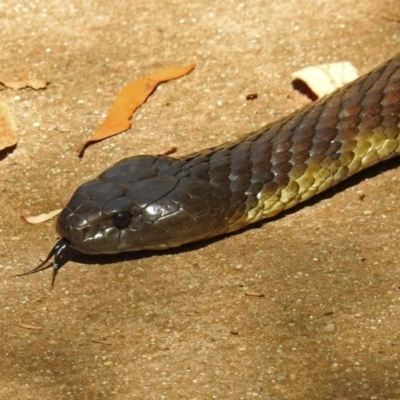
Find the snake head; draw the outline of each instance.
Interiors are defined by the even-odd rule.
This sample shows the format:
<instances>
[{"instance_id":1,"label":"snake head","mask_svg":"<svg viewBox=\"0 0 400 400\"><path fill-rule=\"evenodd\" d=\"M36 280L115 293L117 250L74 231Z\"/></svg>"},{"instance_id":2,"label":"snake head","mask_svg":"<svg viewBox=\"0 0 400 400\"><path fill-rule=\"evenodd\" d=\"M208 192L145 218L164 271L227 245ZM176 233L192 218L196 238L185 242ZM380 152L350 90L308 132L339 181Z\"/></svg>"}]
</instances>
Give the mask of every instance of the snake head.
<instances>
[{"instance_id":1,"label":"snake head","mask_svg":"<svg viewBox=\"0 0 400 400\"><path fill-rule=\"evenodd\" d=\"M53 288L58 271L71 259L74 253L74 250L70 243L66 238L61 238L52 249L44 261L38 266L28 272L17 275L18 276L23 276L32 274L43 271L50 268L53 268L53 272L52 276L51 287ZM54 256L54 260L50 262L48 261Z\"/></svg>"},{"instance_id":2,"label":"snake head","mask_svg":"<svg viewBox=\"0 0 400 400\"><path fill-rule=\"evenodd\" d=\"M136 156L123 160L110 168L94 179L81 185L75 192L70 200L59 216L56 225L58 234L70 242L74 249L85 254L113 254L133 251L165 249L205 238L221 230L226 231L224 217L219 210L229 203L225 194L217 193L207 174L208 167L206 163L191 166L181 160L163 156Z\"/></svg>"},{"instance_id":3,"label":"snake head","mask_svg":"<svg viewBox=\"0 0 400 400\"><path fill-rule=\"evenodd\" d=\"M143 250L147 244L156 241L155 248L162 248L169 237L168 233L158 228L154 222L160 214L172 213L178 210L179 206L171 202L164 206L160 204L165 196L173 190L177 184L178 180L175 176L165 174L161 176L160 172L168 168L172 169L171 164L180 162L169 158L162 158L155 156L137 156L123 160L107 170L96 178L81 185L75 192L68 203L57 218L56 229L59 235L69 241L76 250L85 254L113 254L125 251L134 251Z\"/></svg>"}]
</instances>

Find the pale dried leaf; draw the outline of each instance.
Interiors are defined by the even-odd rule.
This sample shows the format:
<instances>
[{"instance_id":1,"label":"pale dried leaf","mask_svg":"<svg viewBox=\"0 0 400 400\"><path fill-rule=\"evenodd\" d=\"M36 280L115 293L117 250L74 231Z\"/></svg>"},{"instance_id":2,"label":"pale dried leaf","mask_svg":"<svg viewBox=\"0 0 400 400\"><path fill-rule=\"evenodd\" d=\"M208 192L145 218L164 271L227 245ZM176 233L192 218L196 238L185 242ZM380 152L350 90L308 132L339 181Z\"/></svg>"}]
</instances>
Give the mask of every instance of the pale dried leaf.
<instances>
[{"instance_id":1,"label":"pale dried leaf","mask_svg":"<svg viewBox=\"0 0 400 400\"><path fill-rule=\"evenodd\" d=\"M63 209L58 209L47 213L43 213L35 216L25 215L22 216L28 223L33 224L38 224L46 221L58 215L62 210Z\"/></svg>"},{"instance_id":2,"label":"pale dried leaf","mask_svg":"<svg viewBox=\"0 0 400 400\"><path fill-rule=\"evenodd\" d=\"M28 78L19 80L3 79L0 78L0 84L1 84L6 87L14 90L18 90L26 88L31 88L35 90L45 89L48 86L49 82L45 81L47 80L32 78Z\"/></svg>"},{"instance_id":3,"label":"pale dried leaf","mask_svg":"<svg viewBox=\"0 0 400 400\"><path fill-rule=\"evenodd\" d=\"M0 150L4 150L2 149L13 146L17 144L18 140L15 123L12 117L7 105L0 100Z\"/></svg>"},{"instance_id":4,"label":"pale dried leaf","mask_svg":"<svg viewBox=\"0 0 400 400\"><path fill-rule=\"evenodd\" d=\"M337 89L354 80L358 77L358 73L355 67L349 62L340 62L338 63L324 64L306 67L291 74L293 79L303 81L318 97L322 97L333 92Z\"/></svg>"}]
</instances>

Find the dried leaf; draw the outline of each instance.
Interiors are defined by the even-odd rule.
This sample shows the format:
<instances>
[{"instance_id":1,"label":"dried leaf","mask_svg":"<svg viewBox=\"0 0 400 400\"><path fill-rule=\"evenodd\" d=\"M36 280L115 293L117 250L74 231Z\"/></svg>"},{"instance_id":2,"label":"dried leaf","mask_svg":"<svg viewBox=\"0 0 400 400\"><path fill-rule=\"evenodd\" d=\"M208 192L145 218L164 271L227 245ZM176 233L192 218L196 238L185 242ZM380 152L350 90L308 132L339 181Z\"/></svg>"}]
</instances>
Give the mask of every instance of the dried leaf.
<instances>
[{"instance_id":1,"label":"dried leaf","mask_svg":"<svg viewBox=\"0 0 400 400\"><path fill-rule=\"evenodd\" d=\"M35 216L25 215L22 216L28 223L33 224L38 224L46 221L58 215L62 210L63 209L58 209L47 213L43 213Z\"/></svg>"},{"instance_id":2,"label":"dried leaf","mask_svg":"<svg viewBox=\"0 0 400 400\"><path fill-rule=\"evenodd\" d=\"M50 83L45 80L33 78L30 78L18 80L0 79L0 84L1 84L6 87L14 90L18 90L26 88L31 88L35 90L45 89L48 85Z\"/></svg>"},{"instance_id":3,"label":"dried leaf","mask_svg":"<svg viewBox=\"0 0 400 400\"><path fill-rule=\"evenodd\" d=\"M99 141L127 130L131 125L130 120L135 110L142 105L160 83L178 78L189 73L194 69L195 65L190 65L186 67L176 66L158 72L130 83L122 89L116 98L105 120L93 135L86 141L82 145L77 151L81 156L84 149L89 142Z\"/></svg>"},{"instance_id":4,"label":"dried leaf","mask_svg":"<svg viewBox=\"0 0 400 400\"><path fill-rule=\"evenodd\" d=\"M291 74L294 80L299 80L305 83L317 97L323 97L323 96L331 93L337 89L354 80L358 77L358 73L355 67L349 62L342 62L338 63L324 64L306 67Z\"/></svg>"},{"instance_id":5,"label":"dried leaf","mask_svg":"<svg viewBox=\"0 0 400 400\"><path fill-rule=\"evenodd\" d=\"M13 119L6 104L0 100L0 150L9 147L16 145L18 141L18 138L16 132L16 127Z\"/></svg>"}]
</instances>

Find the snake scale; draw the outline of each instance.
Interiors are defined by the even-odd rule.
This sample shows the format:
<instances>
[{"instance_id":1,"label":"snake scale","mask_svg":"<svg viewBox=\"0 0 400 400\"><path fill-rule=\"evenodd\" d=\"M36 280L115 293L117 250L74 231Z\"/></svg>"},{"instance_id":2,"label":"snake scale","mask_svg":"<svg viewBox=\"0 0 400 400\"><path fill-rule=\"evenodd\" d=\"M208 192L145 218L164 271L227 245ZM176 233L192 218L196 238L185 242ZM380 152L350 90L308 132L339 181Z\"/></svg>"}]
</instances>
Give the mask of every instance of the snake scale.
<instances>
[{"instance_id":1,"label":"snake scale","mask_svg":"<svg viewBox=\"0 0 400 400\"><path fill-rule=\"evenodd\" d=\"M400 54L330 95L282 119L268 125L236 141L188 155L178 159L163 155L154 156L144 155L123 159L94 179L80 186L60 214L56 223L56 230L61 237L44 262L23 276L53 267L53 284L58 270L70 259L75 251L90 254L109 254L147 249L165 249L235 231L249 224L275 215L329 188L361 170L400 153Z\"/></svg>"}]
</instances>

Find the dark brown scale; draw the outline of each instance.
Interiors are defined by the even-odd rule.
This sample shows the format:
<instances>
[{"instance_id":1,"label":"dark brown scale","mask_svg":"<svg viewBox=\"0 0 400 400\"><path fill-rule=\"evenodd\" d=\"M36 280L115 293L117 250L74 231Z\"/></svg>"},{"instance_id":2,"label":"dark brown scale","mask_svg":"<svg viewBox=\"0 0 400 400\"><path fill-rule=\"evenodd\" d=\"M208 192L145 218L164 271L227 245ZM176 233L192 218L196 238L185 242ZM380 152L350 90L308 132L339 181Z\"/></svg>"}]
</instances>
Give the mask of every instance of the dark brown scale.
<instances>
[{"instance_id":1,"label":"dark brown scale","mask_svg":"<svg viewBox=\"0 0 400 400\"><path fill-rule=\"evenodd\" d=\"M338 132L340 132L342 136L351 137L354 135L356 135L359 131L358 127L361 121L361 117L358 113L354 115L350 115L340 119L335 128L332 128L330 132L330 137L331 135L332 140L337 136Z\"/></svg>"},{"instance_id":2,"label":"dark brown scale","mask_svg":"<svg viewBox=\"0 0 400 400\"><path fill-rule=\"evenodd\" d=\"M293 146L291 150L293 154L294 153L298 152L300 153L306 151L308 152L313 146L313 142L312 139L310 139L308 134L306 134L301 137L295 138L293 141Z\"/></svg>"},{"instance_id":3,"label":"dark brown scale","mask_svg":"<svg viewBox=\"0 0 400 400\"><path fill-rule=\"evenodd\" d=\"M308 164L315 164L317 163L313 161L317 159L317 156L319 160L321 158L319 154L316 156L311 156L307 159L307 163L298 164L294 165L290 172L289 173L289 179L291 180L295 180L301 177L306 173L308 166ZM323 156L324 160L327 157Z\"/></svg>"}]
</instances>

